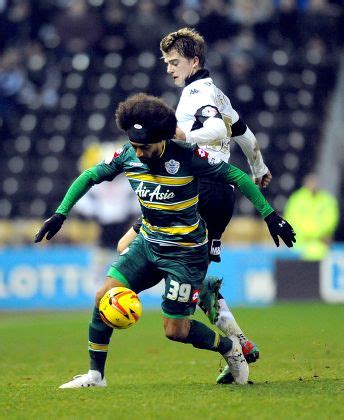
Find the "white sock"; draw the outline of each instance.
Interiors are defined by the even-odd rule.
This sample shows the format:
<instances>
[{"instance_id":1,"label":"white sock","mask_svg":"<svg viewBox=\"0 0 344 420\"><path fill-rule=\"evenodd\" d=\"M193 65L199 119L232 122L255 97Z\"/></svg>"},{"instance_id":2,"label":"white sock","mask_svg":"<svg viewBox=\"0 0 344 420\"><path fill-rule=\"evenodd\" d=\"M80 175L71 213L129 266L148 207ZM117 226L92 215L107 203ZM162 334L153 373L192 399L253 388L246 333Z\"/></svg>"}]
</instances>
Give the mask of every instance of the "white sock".
<instances>
[{"instance_id":1,"label":"white sock","mask_svg":"<svg viewBox=\"0 0 344 420\"><path fill-rule=\"evenodd\" d=\"M219 307L219 311L227 312L231 313L232 317L234 318L234 317L226 303L225 299L224 298L220 298L218 301Z\"/></svg>"},{"instance_id":2,"label":"white sock","mask_svg":"<svg viewBox=\"0 0 344 420\"><path fill-rule=\"evenodd\" d=\"M219 299L219 316L216 325L226 336L232 335L236 335L239 339L240 343L242 346L246 344L247 340L243 332L237 323L232 313L228 307L224 299Z\"/></svg>"}]
</instances>

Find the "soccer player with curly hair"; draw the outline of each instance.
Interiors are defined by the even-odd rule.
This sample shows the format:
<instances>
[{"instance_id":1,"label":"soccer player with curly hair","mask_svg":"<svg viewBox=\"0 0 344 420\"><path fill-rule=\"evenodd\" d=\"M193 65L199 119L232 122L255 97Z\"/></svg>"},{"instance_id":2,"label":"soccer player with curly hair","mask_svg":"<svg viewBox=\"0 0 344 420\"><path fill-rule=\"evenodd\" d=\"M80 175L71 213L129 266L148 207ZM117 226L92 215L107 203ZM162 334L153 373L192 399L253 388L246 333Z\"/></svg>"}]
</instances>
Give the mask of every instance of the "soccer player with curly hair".
<instances>
[{"instance_id":1,"label":"soccer player with curly hair","mask_svg":"<svg viewBox=\"0 0 344 420\"><path fill-rule=\"evenodd\" d=\"M295 235L291 226L276 213L249 176L236 167L210 156L204 149L171 139L176 131L176 118L173 110L158 98L140 93L119 104L116 113L117 126L126 132L129 141L109 159L85 171L73 182L55 213L43 225L36 235L35 242L39 242L45 237L49 240L60 230L66 217L79 199L94 185L106 181L111 182L118 175L124 172L140 203L143 217L140 231L126 253L122 253L109 269L104 284L97 293L95 305L89 328L89 344L90 366L88 373L77 376L59 388L105 387L107 383L104 374L107 352L113 330L102 321L98 309L100 299L110 289L117 286L127 287L138 293L155 285L165 279L165 290L162 303L162 309L165 335L169 339L221 354L227 362L235 382L242 385L248 383L249 367L243 355L239 339L234 335L224 337L200 322L190 318L196 307L208 267L208 242L206 226L198 211L199 193L199 179L205 178L228 184L234 184L253 204L264 219L274 240L278 243L278 235L290 248L295 240ZM110 201L121 197L109 197Z\"/></svg>"}]
</instances>

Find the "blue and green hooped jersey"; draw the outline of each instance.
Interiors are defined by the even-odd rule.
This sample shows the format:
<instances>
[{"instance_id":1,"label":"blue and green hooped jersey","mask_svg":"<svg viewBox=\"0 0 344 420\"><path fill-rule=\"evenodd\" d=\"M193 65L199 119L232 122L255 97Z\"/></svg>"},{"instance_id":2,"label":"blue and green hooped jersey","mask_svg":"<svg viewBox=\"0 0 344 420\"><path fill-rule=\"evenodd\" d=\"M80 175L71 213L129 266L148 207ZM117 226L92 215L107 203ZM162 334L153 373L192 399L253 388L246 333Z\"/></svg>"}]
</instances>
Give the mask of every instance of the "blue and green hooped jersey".
<instances>
[{"instance_id":1,"label":"blue and green hooped jersey","mask_svg":"<svg viewBox=\"0 0 344 420\"><path fill-rule=\"evenodd\" d=\"M165 245L169 244L190 247L197 247L207 242L206 227L197 210L198 196L198 178L203 177L218 182L235 184L254 205L264 218L273 211L271 207L249 176L236 167L209 156L206 151L194 145L190 145L172 140L164 141L164 149L159 158L149 165L142 163L137 157L130 143L125 144L123 148L115 154L110 162L103 162L82 173L72 184L57 211L58 213L67 214L79 198L85 194L92 185L107 181L111 181L119 174L124 172L137 196L141 206L143 218L141 232L148 241L155 242ZM122 197L109 197L109 200L120 200Z\"/></svg>"}]
</instances>

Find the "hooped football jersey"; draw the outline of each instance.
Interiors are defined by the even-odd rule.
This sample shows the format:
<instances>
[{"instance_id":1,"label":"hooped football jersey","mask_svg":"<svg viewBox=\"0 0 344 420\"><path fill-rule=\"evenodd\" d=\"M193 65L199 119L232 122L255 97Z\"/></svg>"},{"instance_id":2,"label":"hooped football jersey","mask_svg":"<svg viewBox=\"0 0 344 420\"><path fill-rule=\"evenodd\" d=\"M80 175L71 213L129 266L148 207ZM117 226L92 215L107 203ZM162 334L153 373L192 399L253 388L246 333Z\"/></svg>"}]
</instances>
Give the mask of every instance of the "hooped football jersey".
<instances>
[{"instance_id":1,"label":"hooped football jersey","mask_svg":"<svg viewBox=\"0 0 344 420\"><path fill-rule=\"evenodd\" d=\"M150 166L140 161L131 145L127 143L120 152L115 153L114 157L110 163L100 163L94 168L98 176L97 183L115 178L119 173L124 172L139 200L143 216L141 232L148 241L185 246L200 246L207 242L205 223L200 217L197 209L198 197L198 176L205 176L227 182L228 166L222 162L213 162L206 152L194 145L168 140L161 156Z\"/></svg>"},{"instance_id":2,"label":"hooped football jersey","mask_svg":"<svg viewBox=\"0 0 344 420\"><path fill-rule=\"evenodd\" d=\"M200 217L197 209L199 184L198 179L207 178L219 183L235 184L244 195L250 200L263 218L274 211L249 176L238 168L210 155L203 149L197 146L171 140L167 140L162 143L162 151L159 157L146 164L137 157L134 149L130 143L125 144L122 150L115 153L112 158L84 171L70 186L56 212L67 216L78 200L94 185L106 181L111 181L119 174L124 172L136 194L141 207L143 218L141 233L149 241L158 243L162 245L173 245L191 247L201 246L207 242L206 228L204 222ZM109 196L110 201L122 198Z\"/></svg>"}]
</instances>

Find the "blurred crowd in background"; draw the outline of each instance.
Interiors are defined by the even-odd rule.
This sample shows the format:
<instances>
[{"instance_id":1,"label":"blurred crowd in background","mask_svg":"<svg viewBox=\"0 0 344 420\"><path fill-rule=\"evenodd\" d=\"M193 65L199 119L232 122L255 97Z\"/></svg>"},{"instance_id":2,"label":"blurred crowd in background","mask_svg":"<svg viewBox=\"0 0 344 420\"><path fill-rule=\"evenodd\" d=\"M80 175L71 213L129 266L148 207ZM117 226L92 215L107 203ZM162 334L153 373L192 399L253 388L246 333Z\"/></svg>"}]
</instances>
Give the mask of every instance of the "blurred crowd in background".
<instances>
[{"instance_id":1,"label":"blurred crowd in background","mask_svg":"<svg viewBox=\"0 0 344 420\"><path fill-rule=\"evenodd\" d=\"M172 107L177 104L180 93L167 73L159 50L160 39L171 31L187 26L197 28L207 40L207 67L218 85L230 98L234 107L256 135L266 162L274 177L265 194L277 211L282 212L289 196L301 186L305 175L316 170L322 164L325 124L331 117L331 106L338 84L344 35L342 1L306 0L98 0L0 0L0 130L1 142L0 165L0 219L45 218L53 213L71 181L86 167L96 164L100 151L113 144L113 151L127 139L115 126L114 111L117 103L131 94L142 91L163 97ZM139 212L120 181L113 190L99 195L109 199L116 208L109 209L105 224L122 224L122 230L126 229ZM77 210L85 217L99 219L103 207L95 197L92 210L92 199L81 204ZM235 214L247 216L254 216L254 207L239 194ZM244 156L233 146L232 163L248 171ZM343 212L343 181L338 181L338 186L331 193L336 196ZM344 240L343 228L337 228L337 239Z\"/></svg>"}]
</instances>

